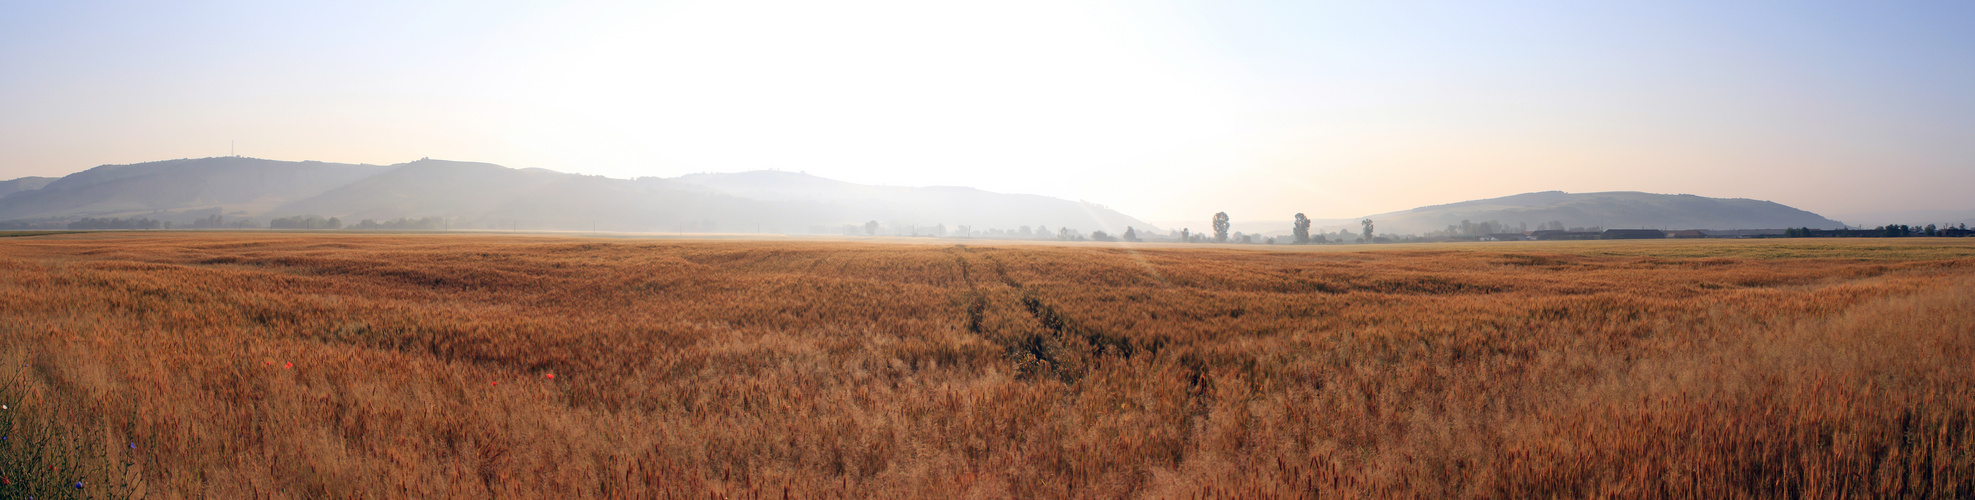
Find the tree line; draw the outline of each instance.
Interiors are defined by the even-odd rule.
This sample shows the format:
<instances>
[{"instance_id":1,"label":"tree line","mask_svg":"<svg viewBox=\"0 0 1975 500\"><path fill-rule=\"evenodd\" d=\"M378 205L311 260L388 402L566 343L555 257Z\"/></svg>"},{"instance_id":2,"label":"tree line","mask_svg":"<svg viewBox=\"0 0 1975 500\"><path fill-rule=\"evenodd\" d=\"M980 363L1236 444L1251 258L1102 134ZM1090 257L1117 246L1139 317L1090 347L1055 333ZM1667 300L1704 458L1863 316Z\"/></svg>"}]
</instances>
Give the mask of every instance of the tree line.
<instances>
[{"instance_id":1,"label":"tree line","mask_svg":"<svg viewBox=\"0 0 1975 500\"><path fill-rule=\"evenodd\" d=\"M1192 232L1190 228L1182 228L1178 233L1178 241L1186 243L1294 244L1324 244L1352 242L1385 242L1390 240L1375 234L1375 222L1370 219L1360 220L1360 232L1355 235L1347 230L1340 230L1334 234L1312 233L1313 220L1302 213L1294 214L1289 238L1285 240L1280 238L1231 232L1232 226L1230 216L1225 212L1216 212L1210 219L1211 235Z\"/></svg>"},{"instance_id":2,"label":"tree line","mask_svg":"<svg viewBox=\"0 0 1975 500\"><path fill-rule=\"evenodd\" d=\"M71 222L66 227L72 230L143 230L166 229L170 227L170 223L146 218L134 218L130 219L112 218L87 218Z\"/></svg>"},{"instance_id":3,"label":"tree line","mask_svg":"<svg viewBox=\"0 0 1975 500\"><path fill-rule=\"evenodd\" d=\"M1975 236L1975 231L1969 230L1965 222L1959 225L1942 227L1934 224L1928 224L1924 226L1897 224L1880 226L1870 229L1814 229L1807 227L1789 228L1785 230L1784 237L1794 238L1813 237L1882 237L1886 238L1901 237L1962 237Z\"/></svg>"}]
</instances>

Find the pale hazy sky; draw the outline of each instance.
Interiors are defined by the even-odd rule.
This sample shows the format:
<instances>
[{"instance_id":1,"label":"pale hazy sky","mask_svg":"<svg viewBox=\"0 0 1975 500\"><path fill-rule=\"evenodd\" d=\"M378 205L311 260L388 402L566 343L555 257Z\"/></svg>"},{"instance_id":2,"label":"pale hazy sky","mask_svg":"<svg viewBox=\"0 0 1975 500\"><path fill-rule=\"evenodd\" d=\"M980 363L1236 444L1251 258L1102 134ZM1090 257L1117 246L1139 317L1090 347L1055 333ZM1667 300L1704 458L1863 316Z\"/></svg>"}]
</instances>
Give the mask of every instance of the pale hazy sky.
<instances>
[{"instance_id":1,"label":"pale hazy sky","mask_svg":"<svg viewBox=\"0 0 1975 500\"><path fill-rule=\"evenodd\" d=\"M1091 200L1149 220L1190 219L1224 209L1239 219L1340 218L1447 202L1543 190L1629 190L1767 199L1826 214L1975 207L1975 2L1329 2L1159 1L417 2L119 2L0 0L0 178L62 175L101 164L226 155L232 139L243 157L389 164L429 157L627 177L776 168L862 183L963 186Z\"/></svg>"}]
</instances>

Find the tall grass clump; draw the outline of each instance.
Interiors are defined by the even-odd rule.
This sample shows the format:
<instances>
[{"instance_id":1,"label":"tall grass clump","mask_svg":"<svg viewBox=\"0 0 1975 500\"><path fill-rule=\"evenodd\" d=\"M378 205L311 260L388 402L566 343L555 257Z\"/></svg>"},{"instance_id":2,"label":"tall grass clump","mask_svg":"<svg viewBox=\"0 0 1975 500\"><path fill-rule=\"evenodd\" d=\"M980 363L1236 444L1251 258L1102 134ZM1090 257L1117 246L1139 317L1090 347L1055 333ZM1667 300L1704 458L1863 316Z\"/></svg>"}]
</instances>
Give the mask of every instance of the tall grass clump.
<instances>
[{"instance_id":1,"label":"tall grass clump","mask_svg":"<svg viewBox=\"0 0 1975 500\"><path fill-rule=\"evenodd\" d=\"M142 475L126 450L119 450L99 429L82 422L50 420L54 416L71 413L72 408L57 408L58 400L45 397L28 384L30 365L19 355L0 358L0 387L0 498L60 499L65 498L137 498L142 496ZM136 443L128 442L124 448L135 452Z\"/></svg>"}]
</instances>

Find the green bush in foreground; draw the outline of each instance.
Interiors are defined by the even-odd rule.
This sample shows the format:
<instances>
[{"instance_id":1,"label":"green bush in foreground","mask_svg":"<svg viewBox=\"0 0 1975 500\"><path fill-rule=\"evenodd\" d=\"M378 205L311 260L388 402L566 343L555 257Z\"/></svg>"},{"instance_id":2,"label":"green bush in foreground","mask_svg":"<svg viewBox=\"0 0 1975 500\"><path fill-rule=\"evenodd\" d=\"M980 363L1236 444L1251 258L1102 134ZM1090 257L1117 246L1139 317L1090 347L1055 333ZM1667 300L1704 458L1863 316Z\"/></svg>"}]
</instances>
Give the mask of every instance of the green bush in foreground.
<instances>
[{"instance_id":1,"label":"green bush in foreground","mask_svg":"<svg viewBox=\"0 0 1975 500\"><path fill-rule=\"evenodd\" d=\"M0 373L11 372L0 387L0 499L26 498L45 499L78 498L142 498L141 475L125 454L135 452L139 446L135 443L122 443L123 452L114 452L102 432L68 428L45 421L42 406L49 401L26 389L26 365L15 362L2 369Z\"/></svg>"}]
</instances>

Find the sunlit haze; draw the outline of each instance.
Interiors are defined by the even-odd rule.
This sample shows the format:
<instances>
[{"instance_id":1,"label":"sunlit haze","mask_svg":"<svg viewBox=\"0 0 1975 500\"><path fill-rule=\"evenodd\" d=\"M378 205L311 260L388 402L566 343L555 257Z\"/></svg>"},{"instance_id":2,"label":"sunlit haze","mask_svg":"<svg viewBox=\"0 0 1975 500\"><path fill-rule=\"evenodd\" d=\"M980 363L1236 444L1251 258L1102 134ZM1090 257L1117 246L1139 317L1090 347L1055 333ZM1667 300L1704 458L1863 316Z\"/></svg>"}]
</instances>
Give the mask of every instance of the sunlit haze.
<instances>
[{"instance_id":1,"label":"sunlit haze","mask_svg":"<svg viewBox=\"0 0 1975 500\"><path fill-rule=\"evenodd\" d=\"M1239 219L1338 218L1531 191L1639 191L1766 199L1822 213L1975 209L1975 92L1975 3L1605 2L1510 3L1058 1L934 2L27 2L0 3L0 177L59 176L98 165L223 155L386 164L432 157L625 178L779 168L865 184L965 186L1093 201L1148 220L1190 219L1225 210Z\"/></svg>"}]
</instances>

